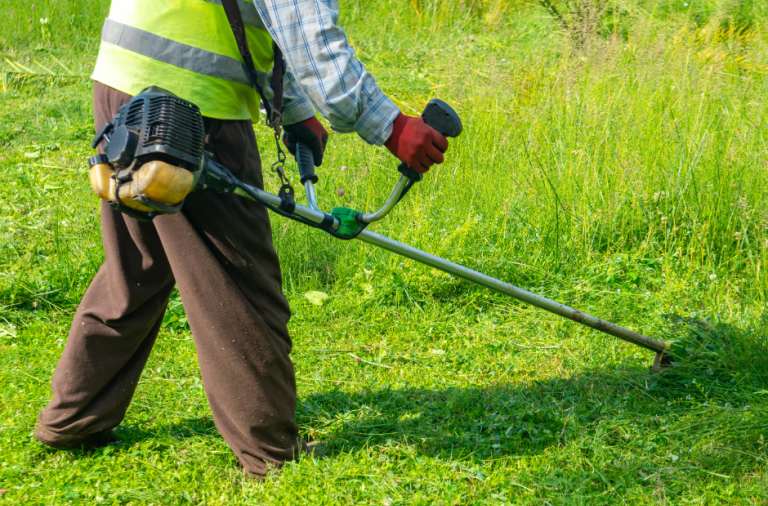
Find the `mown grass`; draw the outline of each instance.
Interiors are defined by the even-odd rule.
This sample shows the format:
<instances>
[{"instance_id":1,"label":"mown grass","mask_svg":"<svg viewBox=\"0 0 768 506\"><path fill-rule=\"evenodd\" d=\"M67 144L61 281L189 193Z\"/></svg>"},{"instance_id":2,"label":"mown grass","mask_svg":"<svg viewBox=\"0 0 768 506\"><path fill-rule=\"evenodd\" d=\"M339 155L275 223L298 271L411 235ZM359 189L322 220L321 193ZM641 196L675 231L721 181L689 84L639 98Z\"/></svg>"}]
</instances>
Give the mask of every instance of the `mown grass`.
<instances>
[{"instance_id":1,"label":"mown grass","mask_svg":"<svg viewBox=\"0 0 768 506\"><path fill-rule=\"evenodd\" d=\"M731 3L658 4L622 3L622 29L589 38L563 30L545 9L521 9L518 3L391 2L343 2L344 23L361 57L406 112L416 113L426 99L436 95L455 105L465 122L465 134L452 144L447 163L434 171L374 230L673 344L678 365L664 376L648 375L651 354L356 242L346 243L274 218L274 232L294 315L291 324L300 400L297 415L305 438L331 441L328 456L291 465L264 484L247 483L211 422L181 304L174 298L163 331L124 423L117 430L122 443L94 452L52 452L31 438L37 412L50 398L48 382L63 344L73 309L101 261L97 203L89 190L85 164L92 127L89 74L104 4L41 2L34 9L51 20L47 37L39 25L5 24L1 29L5 76L0 113L0 450L0 502L30 504L254 504L648 504L652 503L763 504L768 500L765 439L768 361L765 321L768 220L766 201L766 41L758 4L747 10L750 23L736 24ZM319 192L323 205L373 209L385 199L397 175L392 158L350 136L332 136ZM312 289L331 294L323 306L314 306L302 295ZM269 146L267 132L259 128L262 146ZM83 24L64 24L70 13Z\"/></svg>"}]
</instances>

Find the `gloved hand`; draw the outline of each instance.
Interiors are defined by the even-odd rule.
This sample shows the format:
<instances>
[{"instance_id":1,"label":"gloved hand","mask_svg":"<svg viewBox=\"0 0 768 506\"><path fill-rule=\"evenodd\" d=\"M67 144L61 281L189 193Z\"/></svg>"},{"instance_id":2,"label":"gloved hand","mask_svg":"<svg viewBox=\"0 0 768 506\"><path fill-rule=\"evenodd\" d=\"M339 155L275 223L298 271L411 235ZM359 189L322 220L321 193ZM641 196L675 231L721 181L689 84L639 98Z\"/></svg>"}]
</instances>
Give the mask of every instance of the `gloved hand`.
<instances>
[{"instance_id":1,"label":"gloved hand","mask_svg":"<svg viewBox=\"0 0 768 506\"><path fill-rule=\"evenodd\" d=\"M426 173L433 164L444 162L443 154L448 148L448 142L446 137L427 125L421 117L410 117L401 113L394 122L391 136L384 144L392 154L419 173Z\"/></svg>"},{"instance_id":2,"label":"gloved hand","mask_svg":"<svg viewBox=\"0 0 768 506\"><path fill-rule=\"evenodd\" d=\"M283 126L284 131L283 142L291 154L295 156L296 152L296 144L299 140L308 146L312 152L315 166L319 167L322 163L324 151L329 136L328 132L322 125L317 118L313 116L301 122Z\"/></svg>"}]
</instances>

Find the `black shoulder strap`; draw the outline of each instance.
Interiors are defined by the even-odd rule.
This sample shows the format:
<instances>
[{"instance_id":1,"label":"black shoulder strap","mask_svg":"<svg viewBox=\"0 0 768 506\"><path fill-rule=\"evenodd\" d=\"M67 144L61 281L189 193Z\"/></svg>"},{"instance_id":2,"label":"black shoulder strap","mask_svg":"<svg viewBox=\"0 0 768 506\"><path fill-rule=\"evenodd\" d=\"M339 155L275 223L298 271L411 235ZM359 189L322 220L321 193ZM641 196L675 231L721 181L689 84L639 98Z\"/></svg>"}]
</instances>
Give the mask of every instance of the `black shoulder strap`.
<instances>
[{"instance_id":1,"label":"black shoulder strap","mask_svg":"<svg viewBox=\"0 0 768 506\"><path fill-rule=\"evenodd\" d=\"M266 98L264 91L258 80L257 72L255 68L251 54L249 50L243 21L237 0L220 0L236 40L239 51L244 61L248 77L261 98L267 117L267 123L273 128L280 125L283 99L283 80L284 66L282 53L277 44L273 42L274 62L273 72L271 77L270 84L274 94L272 106Z\"/></svg>"},{"instance_id":2,"label":"black shoulder strap","mask_svg":"<svg viewBox=\"0 0 768 506\"><path fill-rule=\"evenodd\" d=\"M285 70L285 63L282 52L278 45L273 40L273 70L270 83L274 95L273 100L273 110L282 115L283 97L283 77Z\"/></svg>"}]
</instances>

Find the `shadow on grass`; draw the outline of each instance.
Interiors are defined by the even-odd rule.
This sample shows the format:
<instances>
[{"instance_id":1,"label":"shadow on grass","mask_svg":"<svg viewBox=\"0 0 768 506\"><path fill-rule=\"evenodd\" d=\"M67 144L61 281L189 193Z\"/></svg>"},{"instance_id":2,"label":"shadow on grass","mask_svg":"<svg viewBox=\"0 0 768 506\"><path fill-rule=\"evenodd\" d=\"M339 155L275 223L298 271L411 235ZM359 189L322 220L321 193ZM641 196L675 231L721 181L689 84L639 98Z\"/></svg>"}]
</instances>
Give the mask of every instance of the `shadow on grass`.
<instances>
[{"instance_id":1,"label":"shadow on grass","mask_svg":"<svg viewBox=\"0 0 768 506\"><path fill-rule=\"evenodd\" d=\"M524 455L540 453L550 446L564 444L578 431L603 420L618 419L626 420L646 416L662 401L646 390L648 375L635 371L595 371L581 373L568 378L532 382L525 384L497 384L480 387L435 389L406 387L345 391L337 389L310 395L298 401L297 420L306 439L330 441L328 456L378 445L406 445L416 449L420 454L434 456L457 456L473 454L483 458L495 455ZM117 442L115 450L120 451L138 443L160 450L189 438L222 439L209 415L182 419L176 423L147 425L127 420L116 429Z\"/></svg>"},{"instance_id":2,"label":"shadow on grass","mask_svg":"<svg viewBox=\"0 0 768 506\"><path fill-rule=\"evenodd\" d=\"M749 420L727 407L736 401L732 391L716 378L700 376L697 383L673 371L661 376L638 369L604 369L580 372L568 378L553 378L520 384L499 383L481 387L433 389L415 387L368 389L353 391L336 389L310 395L300 400L297 409L297 420L306 439L329 441L328 457L375 447L406 447L418 455L453 459L469 457L484 459L507 456L527 456L543 454L549 448L576 443L585 458L605 447L622 447L629 451L639 451L647 445L663 448L669 445L669 424L681 423L686 426L687 438L692 445L698 439L693 433L711 433L710 422L716 421L729 432L720 434L723 444L741 444L750 426L763 426L767 419ZM189 438L200 438L200 444L223 443L212 419L206 416L184 419L176 423L143 427L127 423L116 430L120 442L114 450L123 451L138 442L146 449L161 451ZM704 402L723 407L718 411L698 411ZM743 420L738 428L732 425L735 419Z\"/></svg>"},{"instance_id":3,"label":"shadow on grass","mask_svg":"<svg viewBox=\"0 0 768 506\"><path fill-rule=\"evenodd\" d=\"M311 395L300 401L296 417L310 439L318 439L331 441L329 455L374 446L394 446L405 444L416 448L419 454L453 458L472 454L482 458L506 455L526 455L539 454L549 447L563 445L574 438L593 432L601 422L609 422L658 425L652 418L659 406L666 404L666 397L658 389L658 379L640 372L622 371L618 372L592 371L566 378L537 381L522 385L498 384L474 388L448 388L440 390L417 388L366 390L352 392L337 390ZM605 444L626 443L612 438L611 434L602 434Z\"/></svg>"}]
</instances>

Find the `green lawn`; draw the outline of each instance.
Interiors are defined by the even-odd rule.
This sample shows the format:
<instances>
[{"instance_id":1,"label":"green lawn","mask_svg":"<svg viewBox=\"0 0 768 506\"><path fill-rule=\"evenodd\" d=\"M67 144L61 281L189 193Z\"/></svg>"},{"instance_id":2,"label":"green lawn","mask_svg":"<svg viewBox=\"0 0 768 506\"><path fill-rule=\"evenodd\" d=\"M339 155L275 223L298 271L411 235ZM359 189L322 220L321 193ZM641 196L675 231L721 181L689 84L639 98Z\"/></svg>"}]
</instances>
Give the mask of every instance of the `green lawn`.
<instances>
[{"instance_id":1,"label":"green lawn","mask_svg":"<svg viewBox=\"0 0 768 506\"><path fill-rule=\"evenodd\" d=\"M93 130L88 75L96 53L103 3L45 0L34 7L0 0L0 11L14 21L0 28L2 92L0 103L0 504L571 504L768 504L768 321L765 317L768 286L768 153L766 146L768 45L763 7L747 2L613 2L586 35L564 9L566 31L541 8L519 8L516 2L342 2L343 26L384 90L412 115L433 95L452 103L465 121L464 135L452 143L445 165L430 172L388 218L371 229L658 339L673 341L676 366L662 376L648 373L653 354L355 241L346 243L274 216L274 240L283 261L286 291L295 315L290 323L299 390L298 420L306 439L330 442L326 456L291 464L262 484L245 480L211 420L181 302L174 294L161 334L124 423L116 430L121 442L98 451L54 452L32 438L36 415L50 398L49 380L64 343L73 311L102 259L96 197L90 192L86 162ZM382 149L368 146L353 136L332 135L319 186L321 205L371 210L381 205L397 177L395 161ZM258 127L265 165L273 159L268 130ZM303 294L321 290L331 297L318 307ZM266 175L268 189L277 190L277 177Z\"/></svg>"}]
</instances>

